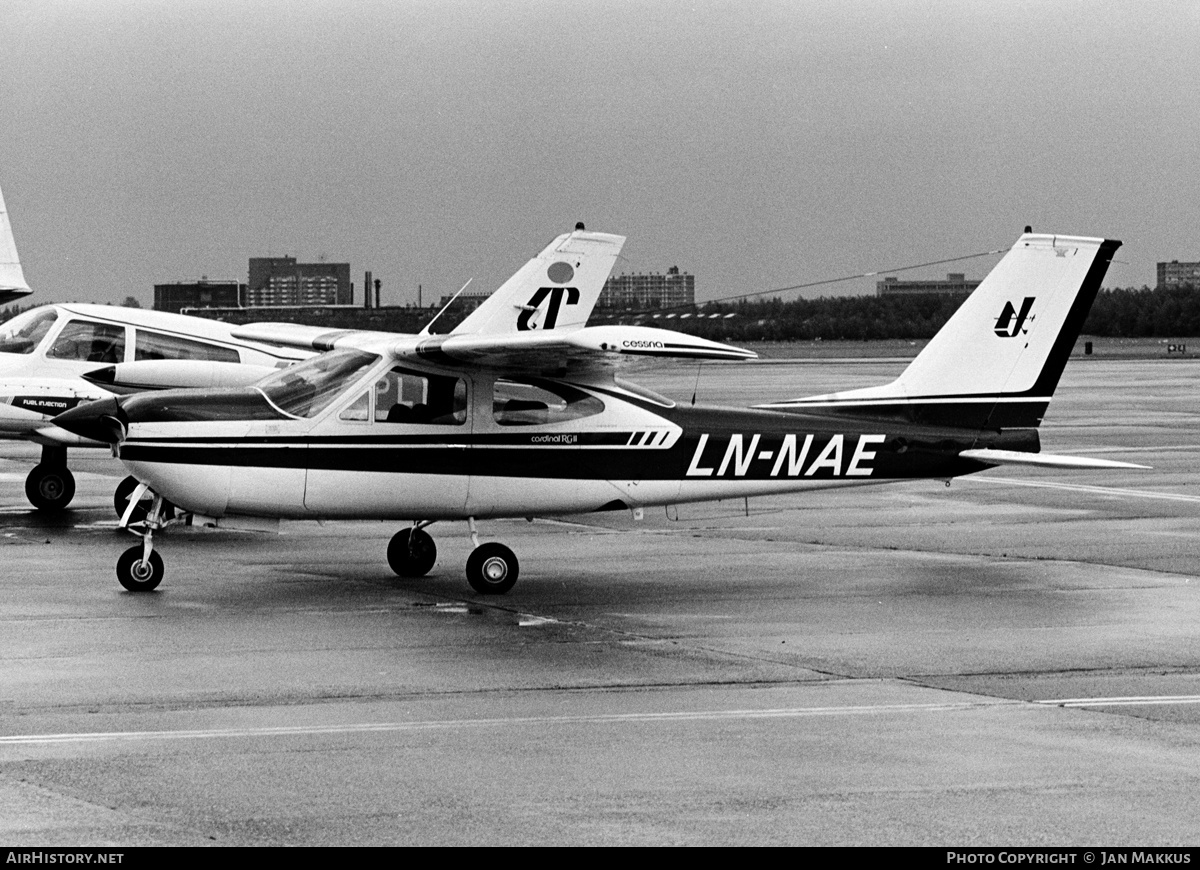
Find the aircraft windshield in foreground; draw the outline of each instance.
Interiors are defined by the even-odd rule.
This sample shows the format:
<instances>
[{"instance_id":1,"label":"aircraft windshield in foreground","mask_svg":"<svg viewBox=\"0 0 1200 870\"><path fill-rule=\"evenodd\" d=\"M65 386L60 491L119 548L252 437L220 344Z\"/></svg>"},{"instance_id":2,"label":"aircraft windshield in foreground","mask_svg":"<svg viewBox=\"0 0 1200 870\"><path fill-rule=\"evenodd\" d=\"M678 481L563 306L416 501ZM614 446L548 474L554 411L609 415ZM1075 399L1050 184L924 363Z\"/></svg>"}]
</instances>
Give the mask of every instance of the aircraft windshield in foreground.
<instances>
[{"instance_id":1,"label":"aircraft windshield in foreground","mask_svg":"<svg viewBox=\"0 0 1200 870\"><path fill-rule=\"evenodd\" d=\"M117 561L118 579L128 590L153 590L165 571L153 535L169 525L163 499L190 510L201 523L236 526L258 518L411 520L388 544L387 562L401 576L422 576L434 566L437 548L425 528L437 520L467 520L475 547L466 565L467 580L478 593L506 593L518 579L518 560L508 546L478 542L475 519L581 513L923 478L949 479L1006 463L1099 469L1140 467L1125 463L1041 453L1037 428L1119 241L1025 233L897 380L888 385L741 409L678 405L615 376L621 362L648 357L740 360L756 356L748 351L665 330L628 326L582 326L544 332L523 306L496 309L446 336L399 336L382 333L331 334L307 346L328 352L241 390L172 391L94 402L58 416L55 423L81 436L109 442L132 473L154 492L154 507L144 523L128 526L144 538ZM564 253L541 264L540 299L572 299L572 260ZM487 327L491 315L520 319L516 329ZM269 338L257 327L246 337Z\"/></svg>"}]
</instances>

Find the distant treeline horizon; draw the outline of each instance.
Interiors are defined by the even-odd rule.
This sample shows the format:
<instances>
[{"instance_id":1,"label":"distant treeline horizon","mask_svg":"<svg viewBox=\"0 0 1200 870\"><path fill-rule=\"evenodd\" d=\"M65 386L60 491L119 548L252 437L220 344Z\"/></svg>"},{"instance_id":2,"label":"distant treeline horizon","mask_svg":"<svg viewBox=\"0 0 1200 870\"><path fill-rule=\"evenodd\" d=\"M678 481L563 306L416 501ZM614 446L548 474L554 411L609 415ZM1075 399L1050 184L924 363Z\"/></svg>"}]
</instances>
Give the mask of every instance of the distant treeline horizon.
<instances>
[{"instance_id":1,"label":"distant treeline horizon","mask_svg":"<svg viewBox=\"0 0 1200 870\"><path fill-rule=\"evenodd\" d=\"M733 342L815 340L931 339L967 297L927 294L884 296L830 297L784 301L778 298L702 305L697 316L648 319L634 316L613 319L670 328L711 339ZM1097 295L1081 334L1103 337L1200 337L1200 290L1189 287L1152 289L1146 287L1102 289Z\"/></svg>"},{"instance_id":2,"label":"distant treeline horizon","mask_svg":"<svg viewBox=\"0 0 1200 870\"><path fill-rule=\"evenodd\" d=\"M638 312L619 313L597 309L590 323L633 323L662 327L725 342L773 342L821 339L832 340L931 339L967 297L925 294L881 296L831 297L785 301L778 298L700 304L691 309L666 313ZM1098 294L1081 333L1085 335L1118 338L1169 338L1200 337L1200 288L1103 288ZM384 308L337 311L337 323L328 322L329 312L308 317L291 310L288 320L318 325L409 332L428 318L423 309ZM235 322L273 319L269 309L247 309ZM41 303L11 305L0 309L0 323ZM438 324L449 331L462 314ZM136 300L128 296L125 307L137 307Z\"/></svg>"}]
</instances>

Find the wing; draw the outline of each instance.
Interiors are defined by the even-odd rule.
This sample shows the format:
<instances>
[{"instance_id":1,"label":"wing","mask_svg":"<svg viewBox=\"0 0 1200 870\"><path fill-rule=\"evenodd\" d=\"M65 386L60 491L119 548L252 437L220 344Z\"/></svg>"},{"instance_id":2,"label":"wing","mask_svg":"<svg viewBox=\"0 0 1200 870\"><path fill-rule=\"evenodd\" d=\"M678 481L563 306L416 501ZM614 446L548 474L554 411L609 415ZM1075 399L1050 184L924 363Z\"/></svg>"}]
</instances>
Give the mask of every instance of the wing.
<instances>
[{"instance_id":1,"label":"wing","mask_svg":"<svg viewBox=\"0 0 1200 870\"><path fill-rule=\"evenodd\" d=\"M324 352L339 347L355 347L379 341L395 341L401 334L391 332L337 329L332 330L327 327L312 326L290 323L261 322L243 325L232 330L231 334L237 339L284 347L290 347L307 351Z\"/></svg>"},{"instance_id":2,"label":"wing","mask_svg":"<svg viewBox=\"0 0 1200 870\"><path fill-rule=\"evenodd\" d=\"M448 335L396 341L388 348L395 358L421 360L441 366L483 368L512 373L562 376L566 374L579 375L595 371L608 371L634 360L653 358L709 360L745 360L758 358L754 352L709 340L662 329L632 326L596 326L564 332L546 331L488 335Z\"/></svg>"}]
</instances>

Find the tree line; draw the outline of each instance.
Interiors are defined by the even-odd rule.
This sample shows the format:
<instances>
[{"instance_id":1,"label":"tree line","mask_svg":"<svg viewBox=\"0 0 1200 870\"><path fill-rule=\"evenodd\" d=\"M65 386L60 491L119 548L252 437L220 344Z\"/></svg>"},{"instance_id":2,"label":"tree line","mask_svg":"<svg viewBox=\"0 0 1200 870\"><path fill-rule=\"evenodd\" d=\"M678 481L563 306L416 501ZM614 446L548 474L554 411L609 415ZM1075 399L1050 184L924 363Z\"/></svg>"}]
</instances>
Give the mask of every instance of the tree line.
<instances>
[{"instance_id":1,"label":"tree line","mask_svg":"<svg viewBox=\"0 0 1200 870\"><path fill-rule=\"evenodd\" d=\"M808 340L818 339L833 340L930 339L959 307L965 296L919 295L828 297L783 301L778 298L703 305L670 318L624 315L613 320L670 328L715 340L738 342ZM1083 328L1083 334L1104 337L1157 337L1168 338L1200 336L1200 288L1104 288L1098 294Z\"/></svg>"},{"instance_id":2,"label":"tree line","mask_svg":"<svg viewBox=\"0 0 1200 870\"><path fill-rule=\"evenodd\" d=\"M777 298L700 305L689 310L660 312L657 318L645 313L609 313L597 310L590 323L634 323L669 328L720 341L739 342L760 341L918 339L931 339L966 297L930 294L885 296L831 297L785 301ZM1200 288L1106 288L1098 293L1082 333L1100 337L1145 337L1176 338L1200 336ZM376 321L336 324L350 328L414 331L413 324ZM0 308L0 323L35 305L17 305ZM270 312L247 312L238 322L270 318ZM345 317L362 317L360 308Z\"/></svg>"}]
</instances>

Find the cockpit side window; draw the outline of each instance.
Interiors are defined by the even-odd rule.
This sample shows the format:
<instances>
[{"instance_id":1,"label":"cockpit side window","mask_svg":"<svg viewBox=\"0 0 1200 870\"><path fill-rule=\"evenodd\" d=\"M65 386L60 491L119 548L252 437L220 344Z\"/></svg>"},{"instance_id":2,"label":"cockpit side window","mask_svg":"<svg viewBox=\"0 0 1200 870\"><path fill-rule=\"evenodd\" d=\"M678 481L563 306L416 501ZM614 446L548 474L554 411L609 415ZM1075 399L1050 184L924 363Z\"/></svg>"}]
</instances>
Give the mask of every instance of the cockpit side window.
<instances>
[{"instance_id":1,"label":"cockpit side window","mask_svg":"<svg viewBox=\"0 0 1200 870\"><path fill-rule=\"evenodd\" d=\"M117 325L77 319L67 323L55 340L46 357L50 358L114 364L123 362L125 354L125 327Z\"/></svg>"},{"instance_id":2,"label":"cockpit side window","mask_svg":"<svg viewBox=\"0 0 1200 870\"><path fill-rule=\"evenodd\" d=\"M58 312L52 308L26 312L0 325L0 353L29 354L36 349L58 318Z\"/></svg>"},{"instance_id":3,"label":"cockpit side window","mask_svg":"<svg viewBox=\"0 0 1200 870\"><path fill-rule=\"evenodd\" d=\"M452 376L428 374L396 366L376 382L374 393L374 422L392 424L461 425L466 422L467 404L467 389L465 380Z\"/></svg>"},{"instance_id":4,"label":"cockpit side window","mask_svg":"<svg viewBox=\"0 0 1200 870\"><path fill-rule=\"evenodd\" d=\"M342 410L339 416L339 420L351 422L366 423L370 422L370 406L371 392L367 391L362 394L348 406Z\"/></svg>"},{"instance_id":5,"label":"cockpit side window","mask_svg":"<svg viewBox=\"0 0 1200 870\"><path fill-rule=\"evenodd\" d=\"M553 424L595 415L603 412L605 407L600 399L571 386L550 381L538 380L521 381L505 379L497 379L494 386L493 403L493 415L495 422L502 426L524 426Z\"/></svg>"},{"instance_id":6,"label":"cockpit side window","mask_svg":"<svg viewBox=\"0 0 1200 870\"><path fill-rule=\"evenodd\" d=\"M379 355L353 350L334 350L281 370L258 383L256 387L280 410L292 416L310 418L317 415L365 374L367 369L379 362Z\"/></svg>"},{"instance_id":7,"label":"cockpit side window","mask_svg":"<svg viewBox=\"0 0 1200 870\"><path fill-rule=\"evenodd\" d=\"M241 362L237 350L189 338L162 333L152 332L140 327L136 329L135 342L135 360L198 360L228 362Z\"/></svg>"}]
</instances>

